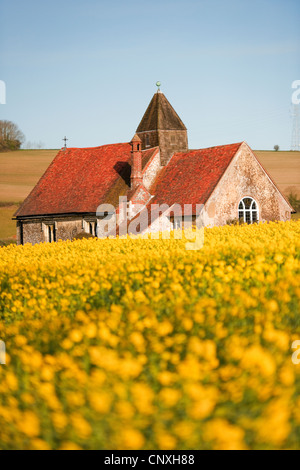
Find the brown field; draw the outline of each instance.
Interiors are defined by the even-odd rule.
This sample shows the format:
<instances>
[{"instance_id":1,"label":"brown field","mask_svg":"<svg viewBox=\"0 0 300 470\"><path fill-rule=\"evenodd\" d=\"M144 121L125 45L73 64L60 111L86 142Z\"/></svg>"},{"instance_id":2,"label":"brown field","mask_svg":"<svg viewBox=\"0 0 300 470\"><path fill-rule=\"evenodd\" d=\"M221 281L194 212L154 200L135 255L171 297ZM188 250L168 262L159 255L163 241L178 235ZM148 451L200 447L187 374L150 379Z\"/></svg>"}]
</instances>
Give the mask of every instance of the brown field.
<instances>
[{"instance_id":1,"label":"brown field","mask_svg":"<svg viewBox=\"0 0 300 470\"><path fill-rule=\"evenodd\" d=\"M18 207L17 205L8 205L10 206L0 207L0 240L4 240L11 239L13 240L16 239L16 225L15 221L11 220Z\"/></svg>"},{"instance_id":2,"label":"brown field","mask_svg":"<svg viewBox=\"0 0 300 470\"><path fill-rule=\"evenodd\" d=\"M18 203L22 202L32 189L49 165L59 150L21 150L19 151L0 153L0 245L2 240L15 240L16 236L16 223L12 219L13 215L16 211L18 207Z\"/></svg>"},{"instance_id":3,"label":"brown field","mask_svg":"<svg viewBox=\"0 0 300 470\"><path fill-rule=\"evenodd\" d=\"M22 202L37 182L49 165L58 152L58 150L21 150L19 151L0 153L0 202Z\"/></svg>"},{"instance_id":4,"label":"brown field","mask_svg":"<svg viewBox=\"0 0 300 470\"><path fill-rule=\"evenodd\" d=\"M282 151L274 152L276 151L254 151L257 157L284 195L288 196L292 193L296 194L300 200L300 152Z\"/></svg>"},{"instance_id":5,"label":"brown field","mask_svg":"<svg viewBox=\"0 0 300 470\"><path fill-rule=\"evenodd\" d=\"M22 150L13 152L0 153L0 239L6 239L15 237L16 232L15 227L15 222L11 220L12 217L17 208L16 203L22 202L37 182L58 152L58 150ZM282 192L287 196L294 192L300 200L300 152L268 151L255 151L256 156L268 172Z\"/></svg>"}]
</instances>

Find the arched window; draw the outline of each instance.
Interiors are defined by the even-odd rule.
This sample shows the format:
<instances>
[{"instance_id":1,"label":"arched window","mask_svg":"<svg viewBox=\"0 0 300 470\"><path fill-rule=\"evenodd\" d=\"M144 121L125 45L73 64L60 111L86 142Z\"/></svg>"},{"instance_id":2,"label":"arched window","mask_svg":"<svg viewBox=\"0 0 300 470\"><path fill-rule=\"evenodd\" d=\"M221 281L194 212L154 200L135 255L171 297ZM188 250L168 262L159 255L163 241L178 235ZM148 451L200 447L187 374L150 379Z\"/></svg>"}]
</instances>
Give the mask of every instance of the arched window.
<instances>
[{"instance_id":1,"label":"arched window","mask_svg":"<svg viewBox=\"0 0 300 470\"><path fill-rule=\"evenodd\" d=\"M245 197L240 201L238 210L239 212L239 220L245 223L250 224L255 223L259 221L259 215L258 206L256 202L253 198L249 197Z\"/></svg>"}]
</instances>

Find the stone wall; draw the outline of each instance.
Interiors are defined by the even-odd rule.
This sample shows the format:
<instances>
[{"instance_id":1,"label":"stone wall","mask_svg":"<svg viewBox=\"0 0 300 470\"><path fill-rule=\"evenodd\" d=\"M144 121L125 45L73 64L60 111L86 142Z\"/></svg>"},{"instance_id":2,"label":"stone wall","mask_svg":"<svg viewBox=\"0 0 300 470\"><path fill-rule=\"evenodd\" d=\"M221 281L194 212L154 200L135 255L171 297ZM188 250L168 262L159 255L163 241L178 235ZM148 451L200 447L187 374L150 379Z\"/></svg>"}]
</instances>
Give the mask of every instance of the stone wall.
<instances>
[{"instance_id":1,"label":"stone wall","mask_svg":"<svg viewBox=\"0 0 300 470\"><path fill-rule=\"evenodd\" d=\"M44 241L44 234L41 221L30 221L20 222L20 228L23 232L23 244L30 243L34 245L34 244L41 243Z\"/></svg>"},{"instance_id":2,"label":"stone wall","mask_svg":"<svg viewBox=\"0 0 300 470\"><path fill-rule=\"evenodd\" d=\"M159 146L158 131L154 130L150 131L140 132L136 134L140 137L140 138L142 142L142 150L157 147Z\"/></svg>"},{"instance_id":3,"label":"stone wall","mask_svg":"<svg viewBox=\"0 0 300 470\"><path fill-rule=\"evenodd\" d=\"M45 218L25 220L17 222L17 243L21 244L23 238L23 244L29 243L34 244L42 243L48 241L47 228L48 225L55 225L55 233L56 241L60 240L64 241L67 240L71 240L77 235L88 231L88 224L84 223L84 221L96 221L96 217L66 217L62 218ZM23 236L20 235L23 231Z\"/></svg>"},{"instance_id":4,"label":"stone wall","mask_svg":"<svg viewBox=\"0 0 300 470\"><path fill-rule=\"evenodd\" d=\"M223 225L230 221L238 220L238 210L239 202L245 197L251 197L257 202L259 210L259 221L263 222L267 221L282 220L280 221L290 220L291 216L291 209L279 191L270 179L256 159L247 144L243 144L241 148L230 165L217 186L205 206L206 211L214 225Z\"/></svg>"},{"instance_id":5,"label":"stone wall","mask_svg":"<svg viewBox=\"0 0 300 470\"><path fill-rule=\"evenodd\" d=\"M173 224L170 219L169 217L164 214L160 214L160 216L155 219L148 227L141 230L141 234L143 235L151 233L153 234L157 234L157 236L154 235L152 238L155 239L155 238L159 238L159 232L169 232L174 229L173 228ZM143 216L141 220L147 220L148 222L148 217ZM129 232L132 227L130 225L129 227Z\"/></svg>"},{"instance_id":6,"label":"stone wall","mask_svg":"<svg viewBox=\"0 0 300 470\"><path fill-rule=\"evenodd\" d=\"M161 163L164 167L167 164L173 154L179 152L188 152L188 144L187 131L183 130L169 130L167 131L161 130L158 131L159 137L159 144L161 156Z\"/></svg>"},{"instance_id":7,"label":"stone wall","mask_svg":"<svg viewBox=\"0 0 300 470\"><path fill-rule=\"evenodd\" d=\"M161 168L160 159L160 152L158 152L145 168L143 172L143 183L145 187L149 190L149 189L153 183L157 175Z\"/></svg>"},{"instance_id":8,"label":"stone wall","mask_svg":"<svg viewBox=\"0 0 300 470\"><path fill-rule=\"evenodd\" d=\"M85 232L82 221L82 217L77 219L66 219L62 221L57 221L57 226L56 237L57 241L60 240L64 241L67 240L71 240L77 235L83 232Z\"/></svg>"},{"instance_id":9,"label":"stone wall","mask_svg":"<svg viewBox=\"0 0 300 470\"><path fill-rule=\"evenodd\" d=\"M186 130L156 130L154 131L148 131L137 133L140 138L142 142L142 150L146 149L159 146L160 150L160 155L161 163L164 167L166 165L173 154L177 152L184 152L188 151L188 139Z\"/></svg>"}]
</instances>

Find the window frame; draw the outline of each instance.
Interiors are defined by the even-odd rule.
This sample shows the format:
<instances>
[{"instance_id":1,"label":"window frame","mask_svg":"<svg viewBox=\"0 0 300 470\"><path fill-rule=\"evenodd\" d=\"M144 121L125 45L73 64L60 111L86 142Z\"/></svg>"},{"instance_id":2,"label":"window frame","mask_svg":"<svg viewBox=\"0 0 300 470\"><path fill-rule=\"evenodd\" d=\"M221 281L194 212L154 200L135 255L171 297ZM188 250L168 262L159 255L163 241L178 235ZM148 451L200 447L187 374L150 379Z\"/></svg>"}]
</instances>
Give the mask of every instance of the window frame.
<instances>
[{"instance_id":1,"label":"window frame","mask_svg":"<svg viewBox=\"0 0 300 470\"><path fill-rule=\"evenodd\" d=\"M174 217L173 222L173 230L178 230L182 228L182 218L176 217L178 218Z\"/></svg>"},{"instance_id":2,"label":"window frame","mask_svg":"<svg viewBox=\"0 0 300 470\"><path fill-rule=\"evenodd\" d=\"M238 218L239 222L242 218L244 224L245 223L249 224L258 223L260 219L259 208L257 201L252 197L250 196L245 196L239 201L238 208ZM251 200L250 208L246 208L245 203L246 198L247 199ZM256 214L255 221L253 216L255 213ZM253 205L255 205L255 208L253 208ZM241 205L242 203L242 207L241 209Z\"/></svg>"},{"instance_id":3,"label":"window frame","mask_svg":"<svg viewBox=\"0 0 300 470\"><path fill-rule=\"evenodd\" d=\"M47 242L49 243L56 242L56 231L55 224L46 224L46 230Z\"/></svg>"},{"instance_id":4,"label":"window frame","mask_svg":"<svg viewBox=\"0 0 300 470\"><path fill-rule=\"evenodd\" d=\"M92 235L93 237L97 237L97 232L98 220L88 219L83 219L83 223L82 227L85 233Z\"/></svg>"}]
</instances>

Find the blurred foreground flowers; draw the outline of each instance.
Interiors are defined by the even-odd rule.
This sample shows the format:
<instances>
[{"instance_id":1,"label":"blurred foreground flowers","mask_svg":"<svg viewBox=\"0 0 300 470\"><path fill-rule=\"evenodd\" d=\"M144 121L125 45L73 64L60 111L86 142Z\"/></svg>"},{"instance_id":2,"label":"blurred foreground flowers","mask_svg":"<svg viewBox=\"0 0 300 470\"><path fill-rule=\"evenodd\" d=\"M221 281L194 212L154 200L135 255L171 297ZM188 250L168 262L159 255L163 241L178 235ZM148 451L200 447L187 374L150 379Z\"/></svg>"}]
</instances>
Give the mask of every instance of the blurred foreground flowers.
<instances>
[{"instance_id":1,"label":"blurred foreground flowers","mask_svg":"<svg viewBox=\"0 0 300 470\"><path fill-rule=\"evenodd\" d=\"M241 449L300 448L300 366L292 363L291 342L300 339L300 222L214 228L206 230L204 249L186 252L184 240L151 240L145 239L87 240L32 246L0 248L0 339L6 342L6 365L0 365L0 449Z\"/></svg>"}]
</instances>

